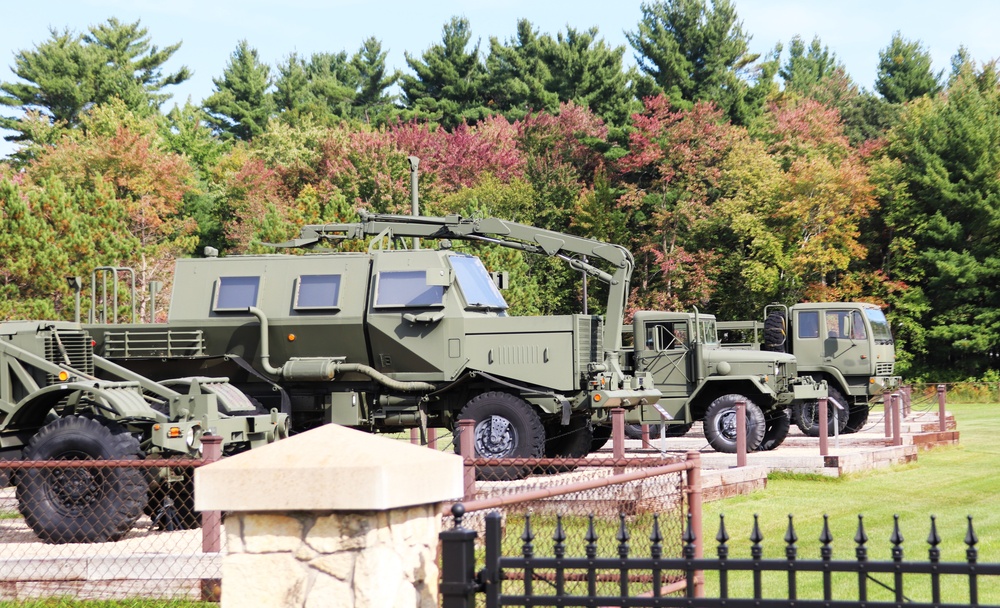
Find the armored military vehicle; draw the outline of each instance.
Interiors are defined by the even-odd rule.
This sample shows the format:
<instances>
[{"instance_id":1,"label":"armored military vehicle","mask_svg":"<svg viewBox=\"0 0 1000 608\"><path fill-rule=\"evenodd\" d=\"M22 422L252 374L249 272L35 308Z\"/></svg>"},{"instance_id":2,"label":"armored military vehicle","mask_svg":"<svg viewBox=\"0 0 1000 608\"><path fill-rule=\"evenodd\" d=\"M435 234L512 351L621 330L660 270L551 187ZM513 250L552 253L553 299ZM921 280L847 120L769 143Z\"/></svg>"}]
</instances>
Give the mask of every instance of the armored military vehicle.
<instances>
[{"instance_id":1,"label":"armored military vehicle","mask_svg":"<svg viewBox=\"0 0 1000 608\"><path fill-rule=\"evenodd\" d=\"M867 424L871 404L883 394L895 390L900 384L900 377L894 375L896 358L892 333L886 317L877 305L859 302L820 302L796 304L790 307L777 304L766 307L764 321L719 322L719 326L726 339L727 346L794 354L799 374L826 381L829 387L829 402L832 406L828 418L828 433L855 433ZM809 400L792 409L793 420L804 433L815 436L819 433L818 407L815 401Z\"/></svg>"},{"instance_id":2,"label":"armored military vehicle","mask_svg":"<svg viewBox=\"0 0 1000 608\"><path fill-rule=\"evenodd\" d=\"M93 338L77 323L51 321L0 322L0 460L52 460L201 458L202 437L207 433L220 435L225 453L233 453L271 442L287 433L287 416L263 411L223 379L202 377L172 378L157 383L93 354ZM192 508L189 475L174 473L171 468L18 468L12 475L4 475L0 487L14 481L20 513L41 539L52 543L114 541L128 533L144 510L154 516L169 498L176 503L172 517L179 527L193 527L199 522Z\"/></svg>"},{"instance_id":3,"label":"armored military vehicle","mask_svg":"<svg viewBox=\"0 0 1000 608\"><path fill-rule=\"evenodd\" d=\"M291 415L293 431L333 423L378 432L430 427L453 429L460 418L474 419L476 455L489 458L585 455L592 447L592 421L607 420L610 408L654 404L660 396L646 373L625 374L620 364L623 315L633 262L630 252L619 246L492 218L426 217L363 214L360 223L304 226L298 239L280 246L300 248L371 238L366 252L327 250L300 255L280 254L177 260L168 321L162 324L89 324L96 351L116 364L155 379L184 375L223 376L259 404ZM480 258L451 249L454 240L490 243L565 260L572 267L609 284L605 317L585 314L527 317L509 316L507 303ZM529 468L498 467L480 469L484 478L523 476ZM436 248L393 248L405 238L435 239Z\"/></svg>"},{"instance_id":4,"label":"armored military vehicle","mask_svg":"<svg viewBox=\"0 0 1000 608\"><path fill-rule=\"evenodd\" d=\"M683 436L695 421L702 421L707 441L717 451L731 453L736 452L736 402L746 401L747 450L773 450L784 441L790 426L787 408L798 402L813 401L826 396L825 383L797 375L795 357L788 354L748 350L723 349L719 341L715 316L695 312L640 311L633 315L633 347L626 351L626 371L649 373L662 396L658 404L643 407L627 415L628 422L661 425L666 436ZM660 429L656 426L651 434L656 435Z\"/></svg>"}]
</instances>

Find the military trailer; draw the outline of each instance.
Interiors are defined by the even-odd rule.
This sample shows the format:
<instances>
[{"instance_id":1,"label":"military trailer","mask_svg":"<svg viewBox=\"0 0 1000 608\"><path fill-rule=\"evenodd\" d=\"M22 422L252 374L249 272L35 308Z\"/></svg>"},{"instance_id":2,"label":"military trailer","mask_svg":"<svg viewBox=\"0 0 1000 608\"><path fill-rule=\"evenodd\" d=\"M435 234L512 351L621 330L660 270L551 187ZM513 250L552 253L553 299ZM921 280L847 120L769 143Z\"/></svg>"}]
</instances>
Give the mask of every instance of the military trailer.
<instances>
[{"instance_id":1,"label":"military trailer","mask_svg":"<svg viewBox=\"0 0 1000 608\"><path fill-rule=\"evenodd\" d=\"M799 374L827 382L829 388L828 433L853 433L862 429L867 423L872 403L884 394L899 387L901 379L895 375L895 354L894 341L888 321L878 305L860 302L798 303L790 307L777 304L766 306L764 321L719 322L719 326L729 347L759 349L765 351L789 353L795 355ZM818 404L813 399L797 405L792 411L792 419L804 433L814 436L819 434Z\"/></svg>"},{"instance_id":2,"label":"military trailer","mask_svg":"<svg viewBox=\"0 0 1000 608\"><path fill-rule=\"evenodd\" d=\"M625 374L620 365L622 319L633 262L630 252L619 246L491 218L423 217L363 214L360 223L304 226L300 238L279 246L301 248L340 243L344 240L372 239L364 252L325 250L300 255L276 254L177 260L168 320L161 324L89 324L99 354L121 366L157 380L178 374L223 376L258 404L290 414L293 432L331 423L377 432L435 428L454 429L459 418L475 420L475 454L488 458L586 455L592 448L593 423L608 420L610 408L654 404L660 396L646 373ZM507 302L479 258L450 248L453 240L485 242L564 259L569 265L609 284L605 317L583 314L525 317L509 316ZM480 469L484 478L523 477L528 467L498 467ZM437 242L435 248L392 248L405 237Z\"/></svg>"},{"instance_id":3,"label":"military trailer","mask_svg":"<svg viewBox=\"0 0 1000 608\"><path fill-rule=\"evenodd\" d=\"M789 354L747 350L723 349L719 341L715 316L695 312L640 311L633 315L633 347L625 351L626 371L649 374L662 395L658 404L641 408L626 416L630 422L654 425L653 436L660 431L670 437L683 436L696 421L702 421L706 438L716 451L731 453L736 452L736 402L746 401L747 450L773 450L784 441L790 426L787 409L795 403L826 397L825 383L797 375L795 357Z\"/></svg>"},{"instance_id":4,"label":"military trailer","mask_svg":"<svg viewBox=\"0 0 1000 608\"><path fill-rule=\"evenodd\" d=\"M268 443L287 434L287 416L261 410L224 379L200 377L174 378L155 382L93 354L93 339L79 324L59 321L0 322L0 460L117 460L201 458L203 435L220 435L225 453L233 453ZM3 476L1 487L14 482L19 509L26 521L41 539L52 543L116 541L128 532L145 510L155 517L162 507L173 505L172 521L182 528L199 524L193 509L189 475L176 473L169 467L146 470L138 468L28 468Z\"/></svg>"}]
</instances>

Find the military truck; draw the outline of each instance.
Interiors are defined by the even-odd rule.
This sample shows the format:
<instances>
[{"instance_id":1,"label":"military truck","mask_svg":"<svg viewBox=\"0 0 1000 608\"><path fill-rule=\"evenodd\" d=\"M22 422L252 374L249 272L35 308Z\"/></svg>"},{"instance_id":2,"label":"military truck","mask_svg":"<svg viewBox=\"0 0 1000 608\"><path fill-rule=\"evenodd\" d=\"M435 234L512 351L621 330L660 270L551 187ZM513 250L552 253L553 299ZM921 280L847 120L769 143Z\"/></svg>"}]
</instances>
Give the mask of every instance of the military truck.
<instances>
[{"instance_id":1,"label":"military truck","mask_svg":"<svg viewBox=\"0 0 1000 608\"><path fill-rule=\"evenodd\" d=\"M872 403L885 393L895 390L900 384L900 377L894 374L896 361L893 336L888 321L878 305L860 302L798 303L790 307L776 303L765 307L764 321L719 322L728 346L794 354L800 374L826 381L829 387L828 433L853 433L862 429L867 423ZM818 404L810 399L792 409L792 419L804 433L814 436L819 434Z\"/></svg>"},{"instance_id":2,"label":"military truck","mask_svg":"<svg viewBox=\"0 0 1000 608\"><path fill-rule=\"evenodd\" d=\"M773 450L784 441L790 426L787 409L795 403L819 399L827 395L825 383L797 375L796 358L788 354L746 350L723 349L719 341L715 316L695 311L688 312L638 311L633 318L633 347L625 351L625 369L634 373L648 373L662 396L658 404L643 407L625 416L628 422L654 425L653 435L658 435L660 423L665 436L684 436L696 421L703 421L705 438L715 450L728 453L736 452L736 402L746 401L747 450Z\"/></svg>"},{"instance_id":3,"label":"military truck","mask_svg":"<svg viewBox=\"0 0 1000 608\"><path fill-rule=\"evenodd\" d=\"M0 322L0 460L51 460L200 458L204 434L220 435L225 453L233 453L268 443L286 434L288 417L276 411L266 413L223 379L200 377L176 378L155 382L93 354L93 339L79 324L59 321ZM14 481L19 508L27 523L42 540L53 543L117 541L131 529L144 510L154 516L169 500L177 502L172 518L178 526L192 527L198 524L193 509L189 475L179 474L168 468L20 468L0 481L0 487Z\"/></svg>"},{"instance_id":4,"label":"military truck","mask_svg":"<svg viewBox=\"0 0 1000 608\"><path fill-rule=\"evenodd\" d=\"M330 422L380 433L414 428L454 428L460 418L475 420L475 454L488 458L586 455L592 447L593 421L608 420L610 408L655 404L660 395L646 373L625 374L620 366L621 330L633 260L630 252L619 246L492 218L430 217L362 214L360 223L304 226L298 239L278 246L302 249L349 240L371 239L366 251L322 250L303 255L273 254L177 260L168 318L165 324L88 324L97 352L118 365L158 380L178 374L222 376L263 406L291 415L293 432ZM480 258L452 249L455 240L489 243L565 260L570 266L609 284L605 317L585 314L525 317L509 316L507 303ZM484 479L525 476L530 468L497 466L479 469ZM402 246L403 238L435 239L436 248Z\"/></svg>"}]
</instances>

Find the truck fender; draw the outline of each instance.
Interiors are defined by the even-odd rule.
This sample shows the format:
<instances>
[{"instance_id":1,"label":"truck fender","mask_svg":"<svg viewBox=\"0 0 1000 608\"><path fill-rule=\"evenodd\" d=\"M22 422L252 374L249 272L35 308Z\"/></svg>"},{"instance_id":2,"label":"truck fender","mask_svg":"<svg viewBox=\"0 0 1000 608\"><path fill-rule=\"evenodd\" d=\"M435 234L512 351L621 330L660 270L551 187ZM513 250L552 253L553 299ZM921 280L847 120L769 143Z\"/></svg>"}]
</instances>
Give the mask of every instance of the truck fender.
<instances>
[{"instance_id":1,"label":"truck fender","mask_svg":"<svg viewBox=\"0 0 1000 608\"><path fill-rule=\"evenodd\" d=\"M133 383L68 382L48 386L32 393L19 402L10 418L9 427L16 428L37 428L43 425L49 412L64 399L68 399L71 406L86 400L94 403L93 407L103 412L107 418L145 418L151 421L166 421L166 417L156 411L148 405L139 387Z\"/></svg>"}]
</instances>

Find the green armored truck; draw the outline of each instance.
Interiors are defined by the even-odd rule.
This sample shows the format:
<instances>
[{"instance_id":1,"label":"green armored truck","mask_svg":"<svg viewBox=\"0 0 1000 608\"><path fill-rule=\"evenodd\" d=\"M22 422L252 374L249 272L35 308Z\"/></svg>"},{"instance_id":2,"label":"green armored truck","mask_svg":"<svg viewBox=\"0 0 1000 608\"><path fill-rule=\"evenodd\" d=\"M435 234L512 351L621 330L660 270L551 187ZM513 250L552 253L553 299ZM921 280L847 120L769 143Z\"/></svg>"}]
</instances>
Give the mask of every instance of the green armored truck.
<instances>
[{"instance_id":1,"label":"green armored truck","mask_svg":"<svg viewBox=\"0 0 1000 608\"><path fill-rule=\"evenodd\" d=\"M157 382L118 366L93 353L93 338L79 324L59 321L0 322L0 460L119 460L201 458L203 437L208 433L221 436L224 453L233 453L268 443L287 434L287 417L275 411L267 413L223 379L202 377L172 378ZM1 486L14 482L20 513L40 538L51 543L115 541L131 529L144 510L155 517L163 506L172 505L172 522L181 527L196 527L190 476L167 467L153 469L84 467L23 467L3 476Z\"/></svg>"},{"instance_id":2,"label":"green armored truck","mask_svg":"<svg viewBox=\"0 0 1000 608\"><path fill-rule=\"evenodd\" d=\"M619 246L492 218L430 217L363 215L361 222L303 227L300 238L280 246L302 249L349 240L372 239L364 252L328 250L305 253L177 260L168 321L161 324L89 324L99 354L121 366L157 380L176 375L224 376L255 402L290 415L294 432L330 422L376 432L434 428L454 429L459 418L475 420L475 453L485 458L581 456L592 450L593 424L608 420L610 408L655 404L660 395L646 373L625 374L620 365L622 319L633 265L631 253ZM608 284L606 315L509 316L508 305L480 258L451 249L452 240L488 243L563 259L573 267ZM524 476L529 468L493 467L480 470L485 478ZM417 236L435 248L395 248L391 246Z\"/></svg>"},{"instance_id":3,"label":"green armored truck","mask_svg":"<svg viewBox=\"0 0 1000 608\"><path fill-rule=\"evenodd\" d=\"M816 400L827 395L825 383L798 376L795 357L789 354L747 350L723 349L719 341L715 316L696 312L639 311L633 315L633 347L625 351L626 371L649 373L662 396L658 404L641 408L626 416L629 422L664 426L662 430L666 436L683 436L697 420L703 422L706 439L716 451L731 453L736 452L736 402L746 401L747 450L773 450L784 441L790 426L787 408L796 403ZM653 436L661 429L654 425Z\"/></svg>"},{"instance_id":4,"label":"green armored truck","mask_svg":"<svg viewBox=\"0 0 1000 608\"><path fill-rule=\"evenodd\" d=\"M867 423L872 402L885 393L895 390L900 384L900 377L895 374L895 354L894 341L888 321L878 305L860 302L798 303L790 307L778 304L766 306L764 321L719 322L719 326L726 338L727 346L793 354L796 359L799 374L827 382L829 390L828 432L854 433L862 429ZM792 410L793 420L804 433L814 436L819 434L818 406L814 400L803 402Z\"/></svg>"}]
</instances>

